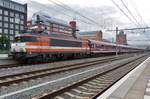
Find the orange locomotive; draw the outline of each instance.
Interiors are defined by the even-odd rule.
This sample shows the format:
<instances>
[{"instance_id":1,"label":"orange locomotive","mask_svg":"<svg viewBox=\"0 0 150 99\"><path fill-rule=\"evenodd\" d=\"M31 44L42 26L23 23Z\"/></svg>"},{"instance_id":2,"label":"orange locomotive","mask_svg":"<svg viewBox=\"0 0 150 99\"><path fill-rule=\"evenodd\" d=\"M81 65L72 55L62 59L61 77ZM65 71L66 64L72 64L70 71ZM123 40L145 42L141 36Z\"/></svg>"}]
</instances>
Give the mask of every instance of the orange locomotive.
<instances>
[{"instance_id":1,"label":"orange locomotive","mask_svg":"<svg viewBox=\"0 0 150 99\"><path fill-rule=\"evenodd\" d=\"M62 38L52 37L46 34L38 35L39 34L29 33L31 34L26 33L25 34L21 34L16 36L15 39L15 43L13 43L11 47L11 51L16 59L19 59L24 61L30 59L39 59L46 60L53 59L57 59L71 57L83 56L88 54L89 52L89 48L88 41L84 41L75 39L68 39Z\"/></svg>"}]
</instances>

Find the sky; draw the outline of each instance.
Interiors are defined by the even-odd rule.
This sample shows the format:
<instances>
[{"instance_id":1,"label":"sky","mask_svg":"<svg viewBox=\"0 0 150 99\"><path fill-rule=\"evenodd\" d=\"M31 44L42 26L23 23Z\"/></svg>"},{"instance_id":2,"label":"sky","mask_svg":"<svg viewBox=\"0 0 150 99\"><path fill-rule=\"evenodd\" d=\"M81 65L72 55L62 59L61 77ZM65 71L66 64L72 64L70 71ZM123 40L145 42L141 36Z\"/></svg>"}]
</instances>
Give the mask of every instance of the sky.
<instances>
[{"instance_id":1,"label":"sky","mask_svg":"<svg viewBox=\"0 0 150 99\"><path fill-rule=\"evenodd\" d=\"M129 14L127 10L122 3L121 0L114 0L121 8L132 20L132 22L113 4L112 0L12 0L22 3L28 3L28 18L30 19L33 13L40 11L44 11L48 13L51 16L62 19L62 20L69 21L75 18L77 20L79 29L82 31L103 30L104 34L104 38L108 39L110 40L115 39L115 33L106 31L108 29L115 29L116 25L120 28L128 28L141 27L145 27L150 25L150 16L149 12L150 6L149 7L150 1L150 0L122 0L126 5L134 17L134 18ZM139 31L124 31L127 35L128 43L134 45L150 45L150 32L146 30L140 30L142 31L137 30ZM76 14L64 9L53 3L53 2L57 2L59 5L60 3L59 2L61 2L69 6L82 14L98 23L98 25L90 22L90 21ZM86 23L91 23L89 24Z\"/></svg>"}]
</instances>

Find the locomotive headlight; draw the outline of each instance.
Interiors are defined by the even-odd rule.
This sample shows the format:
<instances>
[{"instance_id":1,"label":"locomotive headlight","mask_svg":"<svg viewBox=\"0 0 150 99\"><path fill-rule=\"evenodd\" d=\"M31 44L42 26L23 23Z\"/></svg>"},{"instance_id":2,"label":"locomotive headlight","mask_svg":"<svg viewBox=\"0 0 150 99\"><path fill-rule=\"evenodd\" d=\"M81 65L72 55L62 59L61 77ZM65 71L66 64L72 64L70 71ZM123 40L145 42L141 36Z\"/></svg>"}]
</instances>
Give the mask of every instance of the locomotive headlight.
<instances>
[{"instance_id":1,"label":"locomotive headlight","mask_svg":"<svg viewBox=\"0 0 150 99\"><path fill-rule=\"evenodd\" d=\"M26 52L26 49L24 48L20 48L20 52Z\"/></svg>"},{"instance_id":2,"label":"locomotive headlight","mask_svg":"<svg viewBox=\"0 0 150 99\"><path fill-rule=\"evenodd\" d=\"M12 43L11 46L12 47L16 46L16 44L14 43Z\"/></svg>"},{"instance_id":3,"label":"locomotive headlight","mask_svg":"<svg viewBox=\"0 0 150 99\"><path fill-rule=\"evenodd\" d=\"M16 46L25 46L27 44L25 43L16 43Z\"/></svg>"}]
</instances>

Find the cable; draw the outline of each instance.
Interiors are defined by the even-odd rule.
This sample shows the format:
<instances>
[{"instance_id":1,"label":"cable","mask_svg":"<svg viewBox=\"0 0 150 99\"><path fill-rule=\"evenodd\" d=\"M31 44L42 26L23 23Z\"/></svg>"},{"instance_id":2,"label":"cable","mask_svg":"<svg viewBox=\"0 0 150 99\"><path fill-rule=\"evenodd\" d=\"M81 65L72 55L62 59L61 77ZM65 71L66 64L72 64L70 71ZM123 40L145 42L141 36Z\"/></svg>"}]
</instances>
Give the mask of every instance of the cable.
<instances>
[{"instance_id":1,"label":"cable","mask_svg":"<svg viewBox=\"0 0 150 99\"><path fill-rule=\"evenodd\" d=\"M83 15L77 11L65 4L59 1L60 4L57 3L51 0L47 0L58 6L70 11L75 13L84 18L97 25L101 27L104 27L95 21ZM61 6L61 4L62 4L62 5Z\"/></svg>"},{"instance_id":2,"label":"cable","mask_svg":"<svg viewBox=\"0 0 150 99\"><path fill-rule=\"evenodd\" d=\"M138 27L138 26L127 14L120 8L118 4L113 1L115 0L111 0L116 7L129 19L132 23Z\"/></svg>"},{"instance_id":3,"label":"cable","mask_svg":"<svg viewBox=\"0 0 150 99\"><path fill-rule=\"evenodd\" d=\"M137 40L138 39L134 40L126 40L129 41L142 41L140 42L145 41L150 41L150 39L145 39L141 40L143 39Z\"/></svg>"},{"instance_id":4,"label":"cable","mask_svg":"<svg viewBox=\"0 0 150 99\"><path fill-rule=\"evenodd\" d=\"M60 13L68 17L73 18L73 17L59 10L52 8L50 9L53 9L55 11ZM83 23L90 25L92 25L92 24L88 22L78 18L76 19ZM48 8L46 7L46 9L51 10Z\"/></svg>"},{"instance_id":5,"label":"cable","mask_svg":"<svg viewBox=\"0 0 150 99\"><path fill-rule=\"evenodd\" d=\"M150 29L150 27L143 27L139 28L131 28L119 29L119 31L124 30L141 30ZM115 30L106 30L109 31L117 31Z\"/></svg>"},{"instance_id":6,"label":"cable","mask_svg":"<svg viewBox=\"0 0 150 99\"><path fill-rule=\"evenodd\" d=\"M125 1L121 0L122 3L127 10L129 14L130 14L137 24L141 27L141 26L137 20L132 13L124 2Z\"/></svg>"},{"instance_id":7,"label":"cable","mask_svg":"<svg viewBox=\"0 0 150 99\"><path fill-rule=\"evenodd\" d=\"M132 1L132 6L136 12L138 16L141 19L142 22L145 26L148 26L144 20L141 15L140 12L138 10L136 5L135 2ZM134 7L133 6L134 6Z\"/></svg>"}]
</instances>

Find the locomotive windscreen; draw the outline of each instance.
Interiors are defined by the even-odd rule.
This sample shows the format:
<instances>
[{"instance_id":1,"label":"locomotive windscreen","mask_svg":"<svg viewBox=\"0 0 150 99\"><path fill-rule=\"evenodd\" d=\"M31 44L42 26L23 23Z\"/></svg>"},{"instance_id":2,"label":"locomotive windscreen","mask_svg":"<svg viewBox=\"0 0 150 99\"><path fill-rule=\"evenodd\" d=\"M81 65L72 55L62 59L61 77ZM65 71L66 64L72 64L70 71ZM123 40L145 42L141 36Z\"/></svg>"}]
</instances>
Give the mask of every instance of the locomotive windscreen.
<instances>
[{"instance_id":1,"label":"locomotive windscreen","mask_svg":"<svg viewBox=\"0 0 150 99\"><path fill-rule=\"evenodd\" d=\"M17 37L15 38L15 42L37 42L37 41L36 37L24 36L20 36L22 37Z\"/></svg>"}]
</instances>

